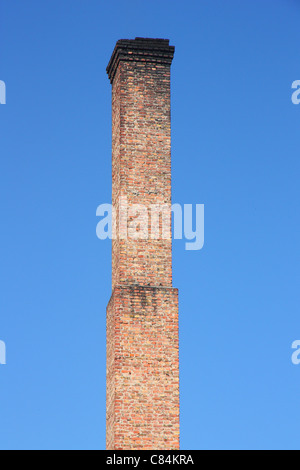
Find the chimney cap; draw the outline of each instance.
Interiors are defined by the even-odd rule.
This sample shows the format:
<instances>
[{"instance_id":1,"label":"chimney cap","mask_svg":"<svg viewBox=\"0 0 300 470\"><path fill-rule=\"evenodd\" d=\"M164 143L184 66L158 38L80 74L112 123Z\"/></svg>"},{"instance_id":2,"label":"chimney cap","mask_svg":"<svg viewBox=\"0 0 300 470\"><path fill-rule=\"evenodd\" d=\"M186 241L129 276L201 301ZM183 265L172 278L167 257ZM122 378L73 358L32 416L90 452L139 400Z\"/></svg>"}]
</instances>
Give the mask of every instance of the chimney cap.
<instances>
[{"instance_id":1,"label":"chimney cap","mask_svg":"<svg viewBox=\"0 0 300 470\"><path fill-rule=\"evenodd\" d=\"M176 47L169 45L169 39L149 38L136 37L134 40L122 39L118 40L115 47L106 70L112 84L119 62L122 61L139 61L171 65Z\"/></svg>"}]
</instances>

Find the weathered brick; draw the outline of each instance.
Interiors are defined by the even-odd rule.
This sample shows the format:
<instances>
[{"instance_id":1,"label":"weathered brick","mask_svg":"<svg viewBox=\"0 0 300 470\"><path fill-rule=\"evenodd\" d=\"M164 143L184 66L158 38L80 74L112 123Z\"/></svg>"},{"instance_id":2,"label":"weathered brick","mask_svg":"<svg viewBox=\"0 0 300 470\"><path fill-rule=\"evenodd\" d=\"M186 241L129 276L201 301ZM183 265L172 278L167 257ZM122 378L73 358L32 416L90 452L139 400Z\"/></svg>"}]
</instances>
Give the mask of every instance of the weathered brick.
<instances>
[{"instance_id":1,"label":"weathered brick","mask_svg":"<svg viewBox=\"0 0 300 470\"><path fill-rule=\"evenodd\" d=\"M179 386L178 331L178 290L172 287L172 244L170 232L168 239L122 239L118 236L112 243L112 295L107 308L107 449L179 449ZM171 139L170 116L170 68L174 51L168 40L138 38L134 40L118 40L107 70L112 86L112 201L118 212L120 196L126 196L128 204L166 204L171 218ZM120 220L117 215L117 235L119 231Z\"/></svg>"}]
</instances>

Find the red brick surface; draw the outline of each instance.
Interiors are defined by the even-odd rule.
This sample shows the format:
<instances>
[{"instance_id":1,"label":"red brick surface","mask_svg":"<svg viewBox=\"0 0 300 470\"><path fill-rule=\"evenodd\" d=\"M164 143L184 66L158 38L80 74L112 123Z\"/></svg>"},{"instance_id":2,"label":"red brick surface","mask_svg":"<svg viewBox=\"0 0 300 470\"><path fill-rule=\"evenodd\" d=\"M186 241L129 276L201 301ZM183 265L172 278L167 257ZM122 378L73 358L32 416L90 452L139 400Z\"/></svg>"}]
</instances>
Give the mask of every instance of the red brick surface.
<instances>
[{"instance_id":1,"label":"red brick surface","mask_svg":"<svg viewBox=\"0 0 300 470\"><path fill-rule=\"evenodd\" d=\"M157 239L123 239L118 236L112 243L112 296L107 309L107 449L179 449L179 375L178 352L178 292L172 286L172 246L170 228L166 237ZM118 215L120 196L126 197L129 207L133 204L143 204L150 208L150 204L164 203L171 218L171 145L170 122L170 70L174 49L166 40L152 40L138 39L118 41L107 70L112 84L112 202L117 211L117 236L122 222Z\"/></svg>"},{"instance_id":2,"label":"red brick surface","mask_svg":"<svg viewBox=\"0 0 300 470\"><path fill-rule=\"evenodd\" d=\"M176 289L138 286L120 286L115 288L107 310L107 449L179 449L179 397L178 348L178 294Z\"/></svg>"}]
</instances>

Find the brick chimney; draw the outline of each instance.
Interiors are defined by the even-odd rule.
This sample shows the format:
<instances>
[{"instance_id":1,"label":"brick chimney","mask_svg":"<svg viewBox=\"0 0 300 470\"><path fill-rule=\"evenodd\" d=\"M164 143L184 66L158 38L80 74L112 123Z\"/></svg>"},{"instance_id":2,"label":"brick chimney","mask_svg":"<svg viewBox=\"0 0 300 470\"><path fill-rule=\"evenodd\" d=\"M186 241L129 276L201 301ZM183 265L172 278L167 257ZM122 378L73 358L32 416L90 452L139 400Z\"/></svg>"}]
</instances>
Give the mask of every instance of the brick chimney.
<instances>
[{"instance_id":1,"label":"brick chimney","mask_svg":"<svg viewBox=\"0 0 300 470\"><path fill-rule=\"evenodd\" d=\"M107 72L112 85L112 201L116 211L116 238L112 242L112 294L107 309L107 449L133 450L160 449L179 449L179 399L178 290L172 287L172 245L170 224L162 237L162 217L159 221L160 231L159 237L153 237L151 230L152 217L144 219L144 227L149 228L149 238L128 236L129 226L134 217L130 217L130 209L133 204L141 204L149 209L156 204L163 204L167 211L167 219L171 220L171 141L170 118L170 68L174 53L174 47L169 45L169 40L137 38L133 40L118 40L107 68Z\"/></svg>"}]
</instances>

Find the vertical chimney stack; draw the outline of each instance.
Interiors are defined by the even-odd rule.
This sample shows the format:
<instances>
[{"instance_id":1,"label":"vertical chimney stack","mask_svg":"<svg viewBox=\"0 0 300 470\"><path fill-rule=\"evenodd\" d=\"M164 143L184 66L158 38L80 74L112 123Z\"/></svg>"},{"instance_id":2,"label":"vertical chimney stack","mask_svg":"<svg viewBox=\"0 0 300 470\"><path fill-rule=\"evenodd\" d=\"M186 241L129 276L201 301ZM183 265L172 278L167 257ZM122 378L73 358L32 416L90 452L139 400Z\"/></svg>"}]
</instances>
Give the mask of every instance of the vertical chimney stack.
<instances>
[{"instance_id":1,"label":"vertical chimney stack","mask_svg":"<svg viewBox=\"0 0 300 470\"><path fill-rule=\"evenodd\" d=\"M112 84L112 202L116 212L116 238L112 242L112 295L107 308L107 449L130 449L134 450L157 449L179 449L179 380L178 337L178 290L172 287L172 252L171 225L163 236L155 237L151 235L151 223L150 208L157 204L163 204L167 211L167 218L171 219L171 140L170 117L170 68L174 53L174 47L169 45L169 40L136 38L135 40L121 40L117 42L106 71ZM128 231L131 220L130 207L134 204L141 204L149 209L149 218L145 223L149 228L149 238L129 237Z\"/></svg>"}]
</instances>

